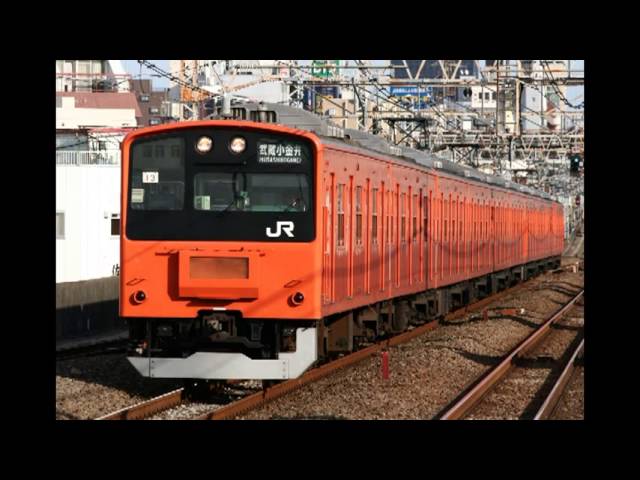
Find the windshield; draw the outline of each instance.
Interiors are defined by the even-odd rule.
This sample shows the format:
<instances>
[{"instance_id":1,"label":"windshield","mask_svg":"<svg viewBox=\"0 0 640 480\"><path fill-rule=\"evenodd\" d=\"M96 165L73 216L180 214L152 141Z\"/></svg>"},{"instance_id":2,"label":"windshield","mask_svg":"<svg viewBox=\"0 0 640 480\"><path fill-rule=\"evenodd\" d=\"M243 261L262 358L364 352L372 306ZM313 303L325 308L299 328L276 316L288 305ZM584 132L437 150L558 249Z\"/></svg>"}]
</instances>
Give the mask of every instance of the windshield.
<instances>
[{"instance_id":1,"label":"windshield","mask_svg":"<svg viewBox=\"0 0 640 480\"><path fill-rule=\"evenodd\" d=\"M194 178L194 206L195 210L218 211L277 212L286 212L290 211L303 212L307 210L309 203L309 187L307 176L301 173L238 173L217 172L213 173L197 173Z\"/></svg>"},{"instance_id":2,"label":"windshield","mask_svg":"<svg viewBox=\"0 0 640 480\"><path fill-rule=\"evenodd\" d=\"M125 234L132 240L246 240L269 241L311 241L315 236L313 205L313 182L314 150L311 142L296 135L216 126L185 129L143 136L132 143L129 156L128 209ZM278 232L283 221L293 225L293 237L286 234L275 236L268 232ZM230 144L238 137L243 137L246 149L239 153L231 151ZM211 149L204 152L197 150L198 142L206 136Z\"/></svg>"}]
</instances>

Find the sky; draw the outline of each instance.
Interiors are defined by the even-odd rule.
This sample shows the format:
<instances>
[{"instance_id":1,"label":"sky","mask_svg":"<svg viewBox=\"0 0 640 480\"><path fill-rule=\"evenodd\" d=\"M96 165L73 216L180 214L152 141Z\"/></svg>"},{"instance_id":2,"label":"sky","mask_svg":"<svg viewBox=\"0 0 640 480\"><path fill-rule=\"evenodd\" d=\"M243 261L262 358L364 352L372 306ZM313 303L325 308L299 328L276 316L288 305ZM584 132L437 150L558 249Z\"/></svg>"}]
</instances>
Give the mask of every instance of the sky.
<instances>
[{"instance_id":1,"label":"sky","mask_svg":"<svg viewBox=\"0 0 640 480\"><path fill-rule=\"evenodd\" d=\"M169 88L169 80L165 78L152 76L156 73L144 67L140 68L140 64L135 60L122 60L125 70L135 79L141 78L139 75L142 73L143 78L152 78L153 89L162 89ZM579 103L584 100L581 96L584 92L583 86L569 87L567 94L567 99L573 103L574 98L581 97L574 103ZM148 60L165 71L169 71L169 60ZM582 70L584 67L584 60L571 60L572 69ZM371 63L380 65L384 63L384 60L375 60ZM299 64L308 64L310 61L301 60ZM481 66L484 66L484 61L480 60Z\"/></svg>"},{"instance_id":2,"label":"sky","mask_svg":"<svg viewBox=\"0 0 640 480\"><path fill-rule=\"evenodd\" d=\"M169 80L165 78L151 77L151 75L157 75L152 71L143 66L141 71L140 65L137 60L122 60L123 65L127 73L131 74L133 79L138 79L142 70L142 78L152 78L153 89L162 89L169 88ZM169 71L169 60L149 60L149 61L165 71Z\"/></svg>"}]
</instances>

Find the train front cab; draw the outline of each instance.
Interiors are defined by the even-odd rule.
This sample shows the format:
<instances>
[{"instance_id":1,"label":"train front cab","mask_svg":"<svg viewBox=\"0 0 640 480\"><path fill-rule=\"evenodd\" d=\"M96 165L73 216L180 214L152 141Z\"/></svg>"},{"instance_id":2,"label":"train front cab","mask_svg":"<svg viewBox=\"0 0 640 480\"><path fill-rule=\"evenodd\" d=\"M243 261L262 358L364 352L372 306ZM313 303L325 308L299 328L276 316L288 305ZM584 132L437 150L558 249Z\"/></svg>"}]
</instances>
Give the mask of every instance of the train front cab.
<instances>
[{"instance_id":1,"label":"train front cab","mask_svg":"<svg viewBox=\"0 0 640 480\"><path fill-rule=\"evenodd\" d=\"M123 143L120 315L128 320L130 330L129 361L144 377L224 379L284 379L297 377L317 360L316 326L320 316L321 252L317 234L319 217L317 180L322 146L313 134L283 127L238 121L205 121L142 129L130 134Z\"/></svg>"}]
</instances>

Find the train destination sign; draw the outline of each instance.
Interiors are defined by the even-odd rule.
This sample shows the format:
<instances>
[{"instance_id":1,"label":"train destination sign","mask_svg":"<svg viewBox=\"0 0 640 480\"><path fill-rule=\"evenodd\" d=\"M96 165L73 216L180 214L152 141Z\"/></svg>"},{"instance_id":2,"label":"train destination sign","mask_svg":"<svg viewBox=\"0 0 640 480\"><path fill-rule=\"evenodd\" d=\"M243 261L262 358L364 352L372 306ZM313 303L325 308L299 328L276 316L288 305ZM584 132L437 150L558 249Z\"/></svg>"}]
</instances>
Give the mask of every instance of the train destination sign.
<instances>
[{"instance_id":1,"label":"train destination sign","mask_svg":"<svg viewBox=\"0 0 640 480\"><path fill-rule=\"evenodd\" d=\"M276 144L272 143L258 143L258 163L274 163L297 164L302 163L302 150L299 144L280 143Z\"/></svg>"}]
</instances>

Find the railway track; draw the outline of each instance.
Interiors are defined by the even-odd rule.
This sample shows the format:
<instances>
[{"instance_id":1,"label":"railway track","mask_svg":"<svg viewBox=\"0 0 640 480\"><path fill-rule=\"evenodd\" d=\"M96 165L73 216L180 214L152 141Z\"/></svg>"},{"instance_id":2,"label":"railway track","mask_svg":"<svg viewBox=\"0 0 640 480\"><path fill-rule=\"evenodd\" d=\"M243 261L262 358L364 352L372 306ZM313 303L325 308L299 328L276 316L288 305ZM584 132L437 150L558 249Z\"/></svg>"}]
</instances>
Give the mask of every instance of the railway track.
<instances>
[{"instance_id":1,"label":"railway track","mask_svg":"<svg viewBox=\"0 0 640 480\"><path fill-rule=\"evenodd\" d=\"M228 405L197 417L196 420L221 420L232 419L237 416L258 408L267 403L283 396L303 386L319 380L340 370L353 365L373 356L382 353L391 347L405 343L434 329L440 324L435 320L411 330L380 341L373 345L321 366L306 373L299 378L287 381L268 388ZM444 321L450 322L469 313L480 311L488 304L503 297L516 292L525 286L525 282L461 308L445 316Z\"/></svg>"},{"instance_id":2,"label":"railway track","mask_svg":"<svg viewBox=\"0 0 640 480\"><path fill-rule=\"evenodd\" d=\"M534 417L534 420L543 420L551 418L575 370L575 368L578 363L582 359L584 350L584 340L582 340L571 356L569 360L566 364L562 372L556 381L549 394Z\"/></svg>"},{"instance_id":3,"label":"railway track","mask_svg":"<svg viewBox=\"0 0 640 480\"><path fill-rule=\"evenodd\" d=\"M503 358L503 360L477 381L458 398L453 405L446 409L438 419L445 420L451 420L462 419L480 405L490 391L497 385L506 378L507 374L514 369L517 361L521 359L539 345L551 331L552 326L562 318L584 296L584 290L582 290L577 294ZM576 360L583 349L583 340L571 356L567 365L549 394L545 399L535 416L535 419L543 419L549 417L561 396L564 388L568 382Z\"/></svg>"},{"instance_id":4,"label":"railway track","mask_svg":"<svg viewBox=\"0 0 640 480\"><path fill-rule=\"evenodd\" d=\"M167 393L108 414L98 418L95 420L140 420L162 411L172 408L181 404L186 400L186 395L184 387Z\"/></svg>"},{"instance_id":5,"label":"railway track","mask_svg":"<svg viewBox=\"0 0 640 480\"><path fill-rule=\"evenodd\" d=\"M229 419L258 408L266 403L281 397L303 386L321 379L337 371L351 366L380 353L391 347L405 343L437 327L440 323L436 320L413 328L408 331L380 341L370 346L315 368L307 372L299 378L293 379L268 387L223 406L218 405L216 409L196 417L197 420L218 420ZM188 401L185 389L179 389L137 404L97 418L97 420L134 420L143 419L183 404ZM444 322L450 322L471 313L481 311L488 304L508 295L515 293L526 286L528 282L523 282L450 313L444 318Z\"/></svg>"}]
</instances>

